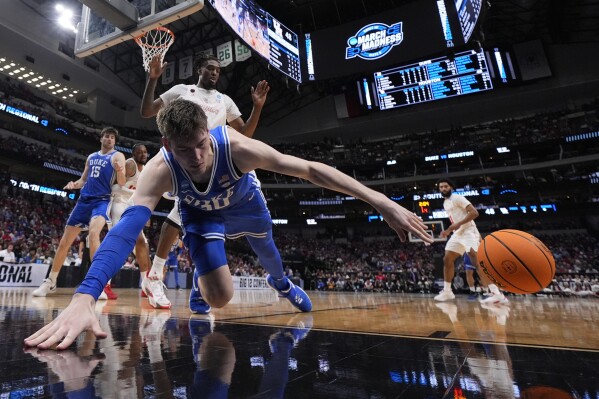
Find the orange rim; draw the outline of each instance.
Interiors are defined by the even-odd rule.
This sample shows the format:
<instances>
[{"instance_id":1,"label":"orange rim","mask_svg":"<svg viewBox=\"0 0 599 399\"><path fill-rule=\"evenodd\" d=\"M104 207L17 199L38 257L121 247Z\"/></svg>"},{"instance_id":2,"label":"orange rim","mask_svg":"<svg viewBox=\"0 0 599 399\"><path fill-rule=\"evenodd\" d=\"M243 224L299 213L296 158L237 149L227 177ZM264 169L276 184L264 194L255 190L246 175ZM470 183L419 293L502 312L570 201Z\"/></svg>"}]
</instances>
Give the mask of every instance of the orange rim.
<instances>
[{"instance_id":1,"label":"orange rim","mask_svg":"<svg viewBox=\"0 0 599 399\"><path fill-rule=\"evenodd\" d=\"M161 26L148 31L141 34L134 39L136 43L142 47L151 48L158 48L167 47L172 39L173 41L175 37L175 36L173 32L169 29L165 27ZM158 45L152 45L142 42L141 39L153 30L158 30L166 32L171 36L171 39L169 40L165 43Z\"/></svg>"}]
</instances>

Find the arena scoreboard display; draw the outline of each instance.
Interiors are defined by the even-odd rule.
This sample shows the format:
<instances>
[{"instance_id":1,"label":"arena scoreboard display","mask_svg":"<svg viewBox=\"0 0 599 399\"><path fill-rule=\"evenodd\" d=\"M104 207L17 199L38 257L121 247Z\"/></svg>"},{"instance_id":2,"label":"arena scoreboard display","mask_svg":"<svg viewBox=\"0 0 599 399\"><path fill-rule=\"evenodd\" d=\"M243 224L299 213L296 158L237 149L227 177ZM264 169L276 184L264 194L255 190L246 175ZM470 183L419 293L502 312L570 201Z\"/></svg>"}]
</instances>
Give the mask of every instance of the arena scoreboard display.
<instances>
[{"instance_id":1,"label":"arena scoreboard display","mask_svg":"<svg viewBox=\"0 0 599 399\"><path fill-rule=\"evenodd\" d=\"M454 0L456 10L457 10L459 22L464 40L464 42L468 42L473 32L479 18L483 5L483 0Z\"/></svg>"},{"instance_id":2,"label":"arena scoreboard display","mask_svg":"<svg viewBox=\"0 0 599 399\"><path fill-rule=\"evenodd\" d=\"M413 64L385 70L375 73L374 78L376 93L381 110L390 109L420 103L489 90L493 87L483 51L471 50L454 55L456 57L442 57Z\"/></svg>"},{"instance_id":3,"label":"arena scoreboard display","mask_svg":"<svg viewBox=\"0 0 599 399\"><path fill-rule=\"evenodd\" d=\"M263 57L275 68L301 84L301 72L300 53L298 45L298 35L286 27L252 0L238 0L234 2L227 0L209 0L209 2L225 21L250 48Z\"/></svg>"},{"instance_id":4,"label":"arena scoreboard display","mask_svg":"<svg viewBox=\"0 0 599 399\"><path fill-rule=\"evenodd\" d=\"M402 5L383 13L336 27L317 31L306 34L306 56L309 80L329 79L383 68L392 65L419 59L443 52L456 46L464 44L456 22L451 23L452 14L443 0L423 0Z\"/></svg>"}]
</instances>

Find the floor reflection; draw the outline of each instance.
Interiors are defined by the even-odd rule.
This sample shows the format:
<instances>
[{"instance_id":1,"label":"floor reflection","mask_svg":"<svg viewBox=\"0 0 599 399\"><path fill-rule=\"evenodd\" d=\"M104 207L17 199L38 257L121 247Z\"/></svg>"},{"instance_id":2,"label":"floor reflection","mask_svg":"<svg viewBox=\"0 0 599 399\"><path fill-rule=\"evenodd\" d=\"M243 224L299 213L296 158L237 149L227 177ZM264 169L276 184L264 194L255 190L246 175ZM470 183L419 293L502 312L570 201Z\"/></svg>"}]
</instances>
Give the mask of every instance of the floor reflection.
<instances>
[{"instance_id":1,"label":"floor reflection","mask_svg":"<svg viewBox=\"0 0 599 399\"><path fill-rule=\"evenodd\" d=\"M106 339L97 342L91 334L82 334L69 350L62 352L22 349L21 340L57 314L56 310L38 310L19 307L0 307L0 359L4 372L0 374L1 398L264 398L485 398L490 399L599 398L599 357L597 352L541 348L505 344L513 309L499 305L459 308L454 304L437 304L434 309L452 328L427 339L322 331L313 328L314 314L289 314L283 327L215 322L214 316L194 316L186 319L171 317L171 312L143 309L139 315L116 315L99 305L98 312L102 328L110 334ZM464 323L476 323L477 332L464 328ZM13 302L18 305L21 301L15 297Z\"/></svg>"}]
</instances>

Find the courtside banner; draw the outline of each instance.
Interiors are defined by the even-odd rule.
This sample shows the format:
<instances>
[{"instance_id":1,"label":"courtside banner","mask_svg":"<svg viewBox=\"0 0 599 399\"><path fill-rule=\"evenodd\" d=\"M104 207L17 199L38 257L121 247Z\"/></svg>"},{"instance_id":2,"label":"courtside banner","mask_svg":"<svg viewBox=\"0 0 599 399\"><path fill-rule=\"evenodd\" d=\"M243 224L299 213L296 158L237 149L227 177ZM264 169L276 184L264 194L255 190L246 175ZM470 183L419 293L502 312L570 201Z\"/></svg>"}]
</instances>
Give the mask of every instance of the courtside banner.
<instances>
[{"instance_id":1,"label":"courtside banner","mask_svg":"<svg viewBox=\"0 0 599 399\"><path fill-rule=\"evenodd\" d=\"M39 287L46 276L50 265L44 264L15 264L0 262L0 287Z\"/></svg>"},{"instance_id":2,"label":"courtside banner","mask_svg":"<svg viewBox=\"0 0 599 399\"><path fill-rule=\"evenodd\" d=\"M232 276L234 288L236 290L266 290L270 289L266 282L266 278L262 277L252 277L236 276Z\"/></svg>"}]
</instances>

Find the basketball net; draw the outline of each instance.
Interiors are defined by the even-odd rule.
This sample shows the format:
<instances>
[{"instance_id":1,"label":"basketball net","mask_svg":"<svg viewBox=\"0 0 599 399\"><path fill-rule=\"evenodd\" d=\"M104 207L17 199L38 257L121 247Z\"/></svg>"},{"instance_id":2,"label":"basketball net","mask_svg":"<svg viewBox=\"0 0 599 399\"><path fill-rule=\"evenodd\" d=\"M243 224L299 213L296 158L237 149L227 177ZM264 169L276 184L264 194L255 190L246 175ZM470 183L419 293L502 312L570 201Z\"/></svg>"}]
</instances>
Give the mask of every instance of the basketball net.
<instances>
[{"instance_id":1,"label":"basketball net","mask_svg":"<svg viewBox=\"0 0 599 399\"><path fill-rule=\"evenodd\" d=\"M172 44L174 43L175 37L174 33L166 27L158 27L147 32L135 38L135 42L139 45L142 50L144 70L149 73L149 63L155 55L160 55L160 64L162 65L164 58L164 56Z\"/></svg>"}]
</instances>

